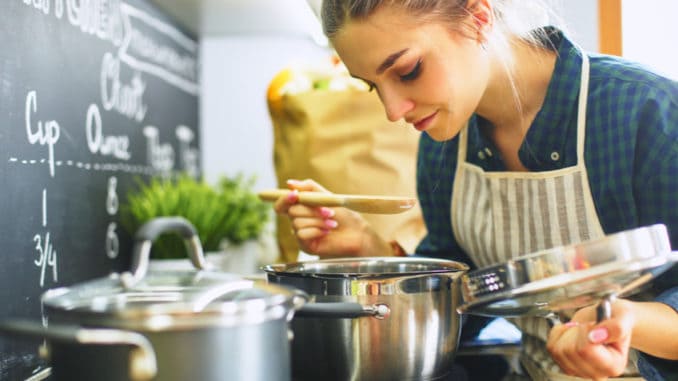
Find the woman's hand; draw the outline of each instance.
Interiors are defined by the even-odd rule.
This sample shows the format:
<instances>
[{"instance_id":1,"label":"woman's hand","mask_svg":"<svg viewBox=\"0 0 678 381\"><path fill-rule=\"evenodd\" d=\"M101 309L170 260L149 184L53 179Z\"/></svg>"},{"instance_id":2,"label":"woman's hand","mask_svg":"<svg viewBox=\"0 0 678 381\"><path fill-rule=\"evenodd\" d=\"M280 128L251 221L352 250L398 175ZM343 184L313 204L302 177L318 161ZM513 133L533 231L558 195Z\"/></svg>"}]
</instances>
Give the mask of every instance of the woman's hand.
<instances>
[{"instance_id":1,"label":"woman's hand","mask_svg":"<svg viewBox=\"0 0 678 381\"><path fill-rule=\"evenodd\" d=\"M556 326L550 332L547 344L547 348L553 358L566 374L594 380L602 380L622 374L627 365L633 330L637 320L632 302L620 299L612 303L611 317L597 324L595 306L583 308L575 313L570 322L562 325Z\"/></svg>"},{"instance_id":2,"label":"woman's hand","mask_svg":"<svg viewBox=\"0 0 678 381\"><path fill-rule=\"evenodd\" d=\"M381 239L369 226L360 214L344 208L312 207L298 203L298 191L329 192L313 180L288 180L287 184L292 191L276 201L274 207L277 213L287 215L290 219L293 230L302 250L307 253L318 255L322 257L390 255L391 251L390 245Z\"/></svg>"}]
</instances>

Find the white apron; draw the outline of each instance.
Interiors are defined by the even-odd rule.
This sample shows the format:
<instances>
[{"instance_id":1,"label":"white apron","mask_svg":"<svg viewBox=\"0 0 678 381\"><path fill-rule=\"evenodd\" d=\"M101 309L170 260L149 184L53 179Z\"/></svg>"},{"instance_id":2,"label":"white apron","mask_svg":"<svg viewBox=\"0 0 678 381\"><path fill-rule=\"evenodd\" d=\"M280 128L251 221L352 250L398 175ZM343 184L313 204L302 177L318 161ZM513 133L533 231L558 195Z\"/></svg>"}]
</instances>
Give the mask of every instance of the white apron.
<instances>
[{"instance_id":1,"label":"white apron","mask_svg":"<svg viewBox=\"0 0 678 381\"><path fill-rule=\"evenodd\" d=\"M604 233L598 218L591 193L584 159L586 106L588 92L589 64L587 54L582 54L583 59L579 97L577 128L577 162L575 166L552 171L538 172L485 172L482 168L467 162L467 128L461 130L459 140L458 161L452 195L451 216L454 234L457 241L479 267L489 266L526 254L554 247L602 237ZM523 362L533 380L574 380L578 379L562 374L557 364L552 360L545 347L549 328L546 318L529 317L514 319L523 333ZM630 374L638 374L631 360ZM560 153L555 152L551 155L555 160Z\"/></svg>"}]
</instances>

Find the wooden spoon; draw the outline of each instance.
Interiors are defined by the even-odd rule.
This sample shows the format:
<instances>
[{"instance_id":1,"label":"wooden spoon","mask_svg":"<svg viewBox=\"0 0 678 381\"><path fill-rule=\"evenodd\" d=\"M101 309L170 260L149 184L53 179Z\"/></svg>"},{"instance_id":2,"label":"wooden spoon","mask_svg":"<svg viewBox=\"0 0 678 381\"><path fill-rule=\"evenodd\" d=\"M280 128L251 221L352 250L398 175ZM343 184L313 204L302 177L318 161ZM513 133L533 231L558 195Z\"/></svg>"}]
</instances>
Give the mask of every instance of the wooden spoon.
<instances>
[{"instance_id":1,"label":"wooden spoon","mask_svg":"<svg viewBox=\"0 0 678 381\"><path fill-rule=\"evenodd\" d=\"M403 197L364 195L350 195L320 192L300 191L298 199L300 203L311 206L344 207L360 212L371 214L395 214L404 212L412 208L416 203L416 199ZM258 195L263 201L275 201L281 197L288 195L292 191L285 189L272 189L260 191Z\"/></svg>"}]
</instances>

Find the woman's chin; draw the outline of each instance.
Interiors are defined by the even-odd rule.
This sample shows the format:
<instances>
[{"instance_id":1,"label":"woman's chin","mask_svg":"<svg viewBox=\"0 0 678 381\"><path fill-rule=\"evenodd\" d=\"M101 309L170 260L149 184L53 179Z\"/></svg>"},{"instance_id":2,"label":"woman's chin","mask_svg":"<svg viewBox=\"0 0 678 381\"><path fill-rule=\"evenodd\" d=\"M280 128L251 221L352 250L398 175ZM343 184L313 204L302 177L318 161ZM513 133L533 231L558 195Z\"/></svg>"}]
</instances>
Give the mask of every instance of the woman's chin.
<instances>
[{"instance_id":1,"label":"woman's chin","mask_svg":"<svg viewBox=\"0 0 678 381\"><path fill-rule=\"evenodd\" d=\"M435 141L442 142L450 140L456 137L460 131L463 126L456 128L448 124L446 125L436 126L432 126L428 129L424 131L427 134Z\"/></svg>"}]
</instances>

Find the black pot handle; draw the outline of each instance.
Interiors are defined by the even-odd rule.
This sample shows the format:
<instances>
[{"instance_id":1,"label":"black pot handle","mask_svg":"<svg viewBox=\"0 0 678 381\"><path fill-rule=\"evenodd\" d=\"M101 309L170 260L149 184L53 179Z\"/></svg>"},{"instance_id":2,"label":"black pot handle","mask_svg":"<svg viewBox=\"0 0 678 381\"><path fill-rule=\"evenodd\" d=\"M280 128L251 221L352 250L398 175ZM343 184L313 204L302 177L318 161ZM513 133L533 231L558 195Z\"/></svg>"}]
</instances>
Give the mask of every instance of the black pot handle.
<instances>
[{"instance_id":1,"label":"black pot handle","mask_svg":"<svg viewBox=\"0 0 678 381\"><path fill-rule=\"evenodd\" d=\"M136 381L145 381L153 379L157 374L157 363L155 353L151 344L145 336L135 332L113 329L95 329L69 325L51 323L48 327L44 327L41 323L18 319L0 320L0 332L17 337L43 338L47 340L78 344L101 345L130 345L134 347L130 353L130 379ZM49 356L48 352L42 355Z\"/></svg>"},{"instance_id":2,"label":"black pot handle","mask_svg":"<svg viewBox=\"0 0 678 381\"><path fill-rule=\"evenodd\" d=\"M209 266L204 257L202 246L196 229L189 221L182 217L160 217L151 220L142 225L135 235L135 242L133 254L131 271L121 274L121 280L124 287L128 289L132 288L145 277L149 267L151 247L156 238L165 233L173 232L181 235L184 239L191 262L198 269L207 269Z\"/></svg>"},{"instance_id":3,"label":"black pot handle","mask_svg":"<svg viewBox=\"0 0 678 381\"><path fill-rule=\"evenodd\" d=\"M344 302L331 302L329 303L307 303L295 312L295 317L306 318L348 318L350 319L369 316L379 319L383 319L390 314L390 308L385 304L378 304L366 306L358 303Z\"/></svg>"}]
</instances>

